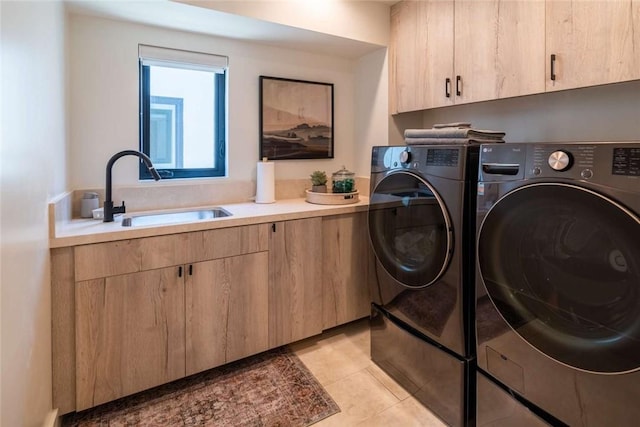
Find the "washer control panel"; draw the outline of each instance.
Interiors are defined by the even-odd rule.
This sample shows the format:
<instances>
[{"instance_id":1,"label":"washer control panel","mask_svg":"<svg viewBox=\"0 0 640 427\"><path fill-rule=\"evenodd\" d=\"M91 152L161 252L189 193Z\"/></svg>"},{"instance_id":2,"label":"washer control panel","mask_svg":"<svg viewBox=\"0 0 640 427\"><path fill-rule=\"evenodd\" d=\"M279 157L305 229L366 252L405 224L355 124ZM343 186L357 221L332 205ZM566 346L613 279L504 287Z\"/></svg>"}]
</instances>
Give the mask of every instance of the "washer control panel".
<instances>
[{"instance_id":1,"label":"washer control panel","mask_svg":"<svg viewBox=\"0 0 640 427\"><path fill-rule=\"evenodd\" d=\"M527 175L535 177L559 177L585 179L590 179L593 175L593 170L595 162L596 145L578 144L565 145L563 144L532 144L530 151L532 164L528 166Z\"/></svg>"},{"instance_id":2,"label":"washer control panel","mask_svg":"<svg viewBox=\"0 0 640 427\"><path fill-rule=\"evenodd\" d=\"M394 170L402 170L418 174L423 174L453 179L464 179L466 173L467 157L473 152L477 157L478 147L469 146L443 145L416 145L414 146L385 146L373 147L372 153L371 174L384 173Z\"/></svg>"},{"instance_id":3,"label":"washer control panel","mask_svg":"<svg viewBox=\"0 0 640 427\"><path fill-rule=\"evenodd\" d=\"M612 173L613 175L632 176L640 176L640 146L634 147L617 147L613 149L613 156Z\"/></svg>"},{"instance_id":4,"label":"washer control panel","mask_svg":"<svg viewBox=\"0 0 640 427\"><path fill-rule=\"evenodd\" d=\"M636 191L640 188L640 141L636 142L580 142L558 143L506 143L480 147L480 180L485 182L494 181L511 181L527 179L553 180L557 179L582 181Z\"/></svg>"}]
</instances>

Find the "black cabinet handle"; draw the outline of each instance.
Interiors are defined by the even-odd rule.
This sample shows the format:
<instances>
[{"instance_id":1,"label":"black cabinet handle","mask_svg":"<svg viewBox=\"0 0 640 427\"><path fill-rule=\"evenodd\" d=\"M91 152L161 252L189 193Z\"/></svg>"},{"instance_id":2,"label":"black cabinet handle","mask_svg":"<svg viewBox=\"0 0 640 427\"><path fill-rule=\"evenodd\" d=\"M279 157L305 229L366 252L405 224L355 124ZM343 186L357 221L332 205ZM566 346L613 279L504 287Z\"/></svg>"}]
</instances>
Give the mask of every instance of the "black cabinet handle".
<instances>
[{"instance_id":1,"label":"black cabinet handle","mask_svg":"<svg viewBox=\"0 0 640 427\"><path fill-rule=\"evenodd\" d=\"M276 230L276 225L274 222L272 225L272 232L275 232Z\"/></svg>"},{"instance_id":2,"label":"black cabinet handle","mask_svg":"<svg viewBox=\"0 0 640 427\"><path fill-rule=\"evenodd\" d=\"M451 82L450 78L446 78L445 83L445 95L448 99L451 96L450 91Z\"/></svg>"},{"instance_id":3,"label":"black cabinet handle","mask_svg":"<svg viewBox=\"0 0 640 427\"><path fill-rule=\"evenodd\" d=\"M555 54L551 54L550 59L550 78L553 82L554 81L556 80L555 67L556 56Z\"/></svg>"},{"instance_id":4,"label":"black cabinet handle","mask_svg":"<svg viewBox=\"0 0 640 427\"><path fill-rule=\"evenodd\" d=\"M179 266L178 273L178 277L182 277L182 270L183 272L182 266Z\"/></svg>"},{"instance_id":5,"label":"black cabinet handle","mask_svg":"<svg viewBox=\"0 0 640 427\"><path fill-rule=\"evenodd\" d=\"M188 271L189 276L192 276L193 274L193 265L190 264L189 267L189 273Z\"/></svg>"},{"instance_id":6,"label":"black cabinet handle","mask_svg":"<svg viewBox=\"0 0 640 427\"><path fill-rule=\"evenodd\" d=\"M457 96L461 96L462 86L462 80L460 75L456 76L456 94Z\"/></svg>"}]
</instances>

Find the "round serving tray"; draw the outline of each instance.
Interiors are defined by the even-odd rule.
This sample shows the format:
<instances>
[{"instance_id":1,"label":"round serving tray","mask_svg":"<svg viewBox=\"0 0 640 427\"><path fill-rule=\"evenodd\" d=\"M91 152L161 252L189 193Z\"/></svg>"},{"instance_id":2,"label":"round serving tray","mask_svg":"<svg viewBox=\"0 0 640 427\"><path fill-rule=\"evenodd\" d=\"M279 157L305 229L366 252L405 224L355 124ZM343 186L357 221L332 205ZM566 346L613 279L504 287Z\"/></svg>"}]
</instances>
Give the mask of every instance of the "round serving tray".
<instances>
[{"instance_id":1,"label":"round serving tray","mask_svg":"<svg viewBox=\"0 0 640 427\"><path fill-rule=\"evenodd\" d=\"M325 193L313 192L309 190L305 190L306 192L306 202L315 204L332 205L337 205L357 203L359 200L359 192L357 191L352 192L348 193Z\"/></svg>"}]
</instances>

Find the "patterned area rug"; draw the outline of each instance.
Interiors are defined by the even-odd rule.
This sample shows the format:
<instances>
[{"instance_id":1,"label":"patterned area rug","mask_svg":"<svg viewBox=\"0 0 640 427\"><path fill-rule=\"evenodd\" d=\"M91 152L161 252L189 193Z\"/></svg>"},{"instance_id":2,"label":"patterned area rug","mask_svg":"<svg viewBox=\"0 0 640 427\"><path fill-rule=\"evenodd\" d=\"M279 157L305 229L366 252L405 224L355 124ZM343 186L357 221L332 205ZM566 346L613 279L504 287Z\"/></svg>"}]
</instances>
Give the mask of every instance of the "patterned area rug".
<instances>
[{"instance_id":1,"label":"patterned area rug","mask_svg":"<svg viewBox=\"0 0 640 427\"><path fill-rule=\"evenodd\" d=\"M299 359L286 346L254 356L143 392L81 412L67 415L63 419L63 426L220 426L308 426L340 411L337 405Z\"/></svg>"}]
</instances>

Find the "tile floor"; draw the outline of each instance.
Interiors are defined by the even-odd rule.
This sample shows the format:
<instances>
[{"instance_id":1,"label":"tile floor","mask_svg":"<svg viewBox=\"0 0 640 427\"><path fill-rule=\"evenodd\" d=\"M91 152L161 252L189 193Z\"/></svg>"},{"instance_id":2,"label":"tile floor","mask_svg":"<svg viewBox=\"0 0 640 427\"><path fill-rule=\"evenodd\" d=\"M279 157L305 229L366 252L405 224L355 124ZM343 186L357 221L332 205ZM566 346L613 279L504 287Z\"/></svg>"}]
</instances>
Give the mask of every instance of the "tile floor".
<instances>
[{"instance_id":1,"label":"tile floor","mask_svg":"<svg viewBox=\"0 0 640 427\"><path fill-rule=\"evenodd\" d=\"M342 427L357 426L396 426L403 427L418 426L439 427L446 426L443 422L411 396L374 363L370 360L370 337L368 319L363 319L331 330L317 336L290 345L291 348L324 387L341 409L339 413L325 419L314 425L320 427L338 426Z\"/></svg>"}]
</instances>

